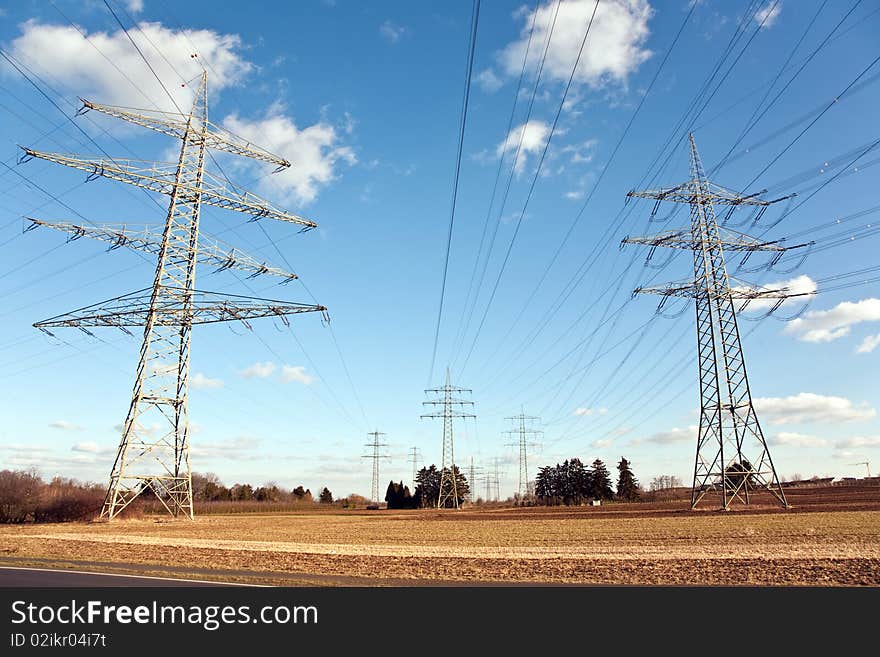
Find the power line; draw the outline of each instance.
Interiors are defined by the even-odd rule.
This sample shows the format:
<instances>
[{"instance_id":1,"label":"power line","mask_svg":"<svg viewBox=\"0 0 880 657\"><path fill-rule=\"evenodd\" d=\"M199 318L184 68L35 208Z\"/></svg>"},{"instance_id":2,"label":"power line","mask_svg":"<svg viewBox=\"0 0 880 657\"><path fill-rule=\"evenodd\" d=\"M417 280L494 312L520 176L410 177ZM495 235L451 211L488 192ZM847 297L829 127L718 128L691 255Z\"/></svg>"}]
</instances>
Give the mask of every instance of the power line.
<instances>
[{"instance_id":1,"label":"power line","mask_svg":"<svg viewBox=\"0 0 880 657\"><path fill-rule=\"evenodd\" d=\"M480 6L480 0L474 0L472 16L472 25L464 92L460 122L459 135L453 186L450 216L447 238L440 298L435 331L431 362L429 370L428 381L432 381L438 345L447 279L449 260L454 223L464 137L465 133L477 31Z\"/></svg>"}]
</instances>

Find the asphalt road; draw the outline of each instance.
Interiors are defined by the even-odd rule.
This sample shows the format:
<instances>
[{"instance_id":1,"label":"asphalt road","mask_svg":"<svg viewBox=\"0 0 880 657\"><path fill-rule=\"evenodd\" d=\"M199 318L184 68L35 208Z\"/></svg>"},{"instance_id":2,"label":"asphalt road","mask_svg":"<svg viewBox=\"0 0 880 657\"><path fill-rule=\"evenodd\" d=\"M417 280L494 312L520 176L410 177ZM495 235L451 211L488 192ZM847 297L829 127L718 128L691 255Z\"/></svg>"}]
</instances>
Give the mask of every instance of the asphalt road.
<instances>
[{"instance_id":1,"label":"asphalt road","mask_svg":"<svg viewBox=\"0 0 880 657\"><path fill-rule=\"evenodd\" d=\"M27 588L52 587L196 587L206 586L210 587L231 585L223 582L129 575L125 575L66 570L10 567L0 567L0 587ZM230 584L238 587L242 584Z\"/></svg>"}]
</instances>

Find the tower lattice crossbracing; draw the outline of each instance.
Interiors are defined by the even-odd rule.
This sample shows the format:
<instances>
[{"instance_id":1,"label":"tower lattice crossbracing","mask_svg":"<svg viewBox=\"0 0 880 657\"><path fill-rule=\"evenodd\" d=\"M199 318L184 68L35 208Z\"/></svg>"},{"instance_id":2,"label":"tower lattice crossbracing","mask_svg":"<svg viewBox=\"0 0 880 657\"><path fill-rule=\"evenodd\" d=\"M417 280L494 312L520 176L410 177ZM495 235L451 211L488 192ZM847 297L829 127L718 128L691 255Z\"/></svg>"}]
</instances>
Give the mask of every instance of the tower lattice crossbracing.
<instances>
[{"instance_id":1,"label":"tower lattice crossbracing","mask_svg":"<svg viewBox=\"0 0 880 657\"><path fill-rule=\"evenodd\" d=\"M707 179L692 133L690 138L691 180L668 189L631 192L626 196L684 203L690 206L690 229L668 231L656 236L623 239L624 243L685 249L693 252L693 281L654 288L639 288L634 292L662 295L664 303L670 296L695 299L700 394L701 401L691 505L694 509L706 496L715 496L726 511L735 500L749 505L752 491L767 490L783 507L788 505L753 405L737 321L736 301L741 301L740 311L752 300L772 300L774 309L786 299L807 294L792 292L786 288L758 288L744 284L732 285L725 262L724 250L743 252L763 251L779 253L802 245L786 247L779 241L762 241L719 226L714 206L757 206L760 213L768 206L783 199L760 200L758 194L742 195L714 184Z\"/></svg>"},{"instance_id":2,"label":"tower lattice crossbracing","mask_svg":"<svg viewBox=\"0 0 880 657\"><path fill-rule=\"evenodd\" d=\"M371 497L371 501L378 505L380 501L379 498L379 465L380 459L389 458L380 452L380 448L387 447L387 443L379 443L380 437L387 434L377 431L367 433L373 440L363 445L370 448L370 453L362 456L362 458L368 458L372 460Z\"/></svg>"},{"instance_id":3,"label":"tower lattice crossbracing","mask_svg":"<svg viewBox=\"0 0 880 657\"><path fill-rule=\"evenodd\" d=\"M207 73L197 80L190 114L137 111L85 101L82 111L96 111L180 139L181 147L176 164L81 157L41 152L26 148L23 159L40 158L87 172L90 179L105 177L171 196L163 231L147 228L132 232L124 226L84 226L29 218L32 227L47 226L65 232L72 239L85 236L153 254L157 259L153 286L34 324L45 332L54 327L117 327L129 333L128 327L143 327L143 336L131 399L100 517L113 520L140 494L149 489L173 516L194 517L189 450L189 415L188 398L192 326L198 324L248 320L263 317L277 317L286 324L288 315L309 312L326 312L326 307L200 291L195 286L196 264L200 262L221 269L245 270L252 276L267 274L290 280L296 276L211 239L200 246L200 210L203 203L252 215L255 219L270 218L298 225L304 231L317 225L213 177L204 170L207 148L221 150L276 165L280 169L290 166L288 162L208 122Z\"/></svg>"}]
</instances>

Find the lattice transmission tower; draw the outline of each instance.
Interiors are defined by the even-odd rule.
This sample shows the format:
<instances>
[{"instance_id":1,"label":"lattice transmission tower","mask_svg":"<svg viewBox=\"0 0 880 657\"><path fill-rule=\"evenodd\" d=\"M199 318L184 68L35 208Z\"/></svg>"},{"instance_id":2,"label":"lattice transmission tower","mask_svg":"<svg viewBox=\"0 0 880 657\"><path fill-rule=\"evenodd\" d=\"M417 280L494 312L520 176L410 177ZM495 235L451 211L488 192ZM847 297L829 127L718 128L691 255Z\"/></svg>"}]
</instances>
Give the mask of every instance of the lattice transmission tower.
<instances>
[{"instance_id":1,"label":"lattice transmission tower","mask_svg":"<svg viewBox=\"0 0 880 657\"><path fill-rule=\"evenodd\" d=\"M453 425L454 418L473 418L477 416L458 409L468 406L473 406L474 402L460 398L456 395L471 394L473 390L452 386L449 369L447 368L445 385L439 388L425 390L426 394L438 395L438 398L422 402L427 406L442 406L442 410L434 413L420 415L423 418L442 418L442 453L440 487L438 498L437 508L444 508L451 498L453 508L460 508L456 476L456 470L454 454Z\"/></svg>"},{"instance_id":2,"label":"lattice transmission tower","mask_svg":"<svg viewBox=\"0 0 880 657\"><path fill-rule=\"evenodd\" d=\"M695 299L701 405L692 493L692 509L707 495L720 497L721 507L726 510L736 500L749 505L751 490L768 490L784 507L788 505L753 405L737 321L737 313L754 300L771 300L773 312L786 299L813 293L794 293L787 288L759 288L742 282L732 285L726 266L724 252L775 252L775 260L781 252L806 245L787 247L781 241L763 241L718 225L714 206L757 206L759 212L782 199L762 200L757 197L762 193L743 195L710 182L707 178L692 133L689 137L691 180L668 189L629 192L626 196L684 203L690 206L690 228L668 231L652 237L624 238L623 243L683 249L693 251L693 280L659 287L637 288L634 293L663 295L659 310L671 296Z\"/></svg>"},{"instance_id":3,"label":"lattice transmission tower","mask_svg":"<svg viewBox=\"0 0 880 657\"><path fill-rule=\"evenodd\" d=\"M472 458L471 456L467 470L468 493L466 497L467 501L472 502L476 499L476 491L478 479L482 478L483 476L482 468L474 464L473 456Z\"/></svg>"},{"instance_id":4,"label":"lattice transmission tower","mask_svg":"<svg viewBox=\"0 0 880 657\"><path fill-rule=\"evenodd\" d=\"M176 163L157 163L119 159L81 157L24 149L23 162L35 157L87 172L87 180L104 177L171 196L163 229L147 227L132 229L124 224L91 226L31 219L30 227L47 226L68 233L70 239L86 236L110 243L111 248L123 246L152 254L158 258L152 286L33 324L47 333L53 327L77 327L89 334L88 327L117 327L130 334L129 327L143 327L143 337L132 395L100 517L112 520L143 491L152 490L171 515L193 517L189 448L188 393L192 325L241 320L249 328L248 319L273 316L288 324L288 315L310 312L326 312L326 307L202 291L195 288L196 263L249 272L251 276L268 274L291 280L297 277L215 240L200 240L199 218L202 203L252 215L254 219L269 218L298 225L303 231L316 227L315 223L279 208L254 195L222 181L205 171L205 156L208 148L227 152L276 165L280 170L290 166L290 162L222 129L208 121L207 73L199 77L190 114L129 109L85 101L81 112L96 111L181 140L179 156Z\"/></svg>"},{"instance_id":5,"label":"lattice transmission tower","mask_svg":"<svg viewBox=\"0 0 880 657\"><path fill-rule=\"evenodd\" d=\"M543 435L543 431L533 428L533 424L540 421L540 417L526 415L522 412L518 415L505 418L514 424L514 428L503 432L509 435L518 437L515 442L507 443L507 446L518 447L519 451L519 473L518 494L521 500L532 494L529 481L528 459L527 455L529 448L537 447L539 443L528 440L531 437Z\"/></svg>"},{"instance_id":6,"label":"lattice transmission tower","mask_svg":"<svg viewBox=\"0 0 880 657\"><path fill-rule=\"evenodd\" d=\"M380 448L389 446L385 443L379 443L379 437L387 434L377 431L367 433L373 439L368 443L364 444L364 446L371 448L371 452L361 457L372 459L372 471L371 500L378 505L379 501L379 463L380 459L390 458L380 452Z\"/></svg>"},{"instance_id":7,"label":"lattice transmission tower","mask_svg":"<svg viewBox=\"0 0 880 657\"><path fill-rule=\"evenodd\" d=\"M418 472L418 465L423 463L423 458L421 452L417 446L413 446L408 453L408 460L412 467L412 482L413 492L415 491L417 474Z\"/></svg>"}]
</instances>

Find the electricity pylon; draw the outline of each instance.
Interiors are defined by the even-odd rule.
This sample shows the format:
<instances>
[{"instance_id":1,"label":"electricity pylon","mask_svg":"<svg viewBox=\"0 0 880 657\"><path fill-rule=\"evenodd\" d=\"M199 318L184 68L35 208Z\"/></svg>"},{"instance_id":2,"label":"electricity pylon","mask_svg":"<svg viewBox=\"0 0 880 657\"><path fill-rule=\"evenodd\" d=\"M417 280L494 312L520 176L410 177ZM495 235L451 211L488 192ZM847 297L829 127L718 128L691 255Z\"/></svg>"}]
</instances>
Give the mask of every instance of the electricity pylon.
<instances>
[{"instance_id":1,"label":"electricity pylon","mask_svg":"<svg viewBox=\"0 0 880 657\"><path fill-rule=\"evenodd\" d=\"M473 406L474 402L454 396L461 394L471 394L472 390L458 387L451 385L449 368L447 368L445 385L439 388L425 390L425 393L439 395L439 398L423 402L423 405L442 406L442 411L421 415L421 418L442 418L442 455L440 485L437 508L443 508L451 498L454 508L459 509L459 501L455 471L453 431L453 418L475 418L476 416L457 409L455 407Z\"/></svg>"},{"instance_id":2,"label":"electricity pylon","mask_svg":"<svg viewBox=\"0 0 880 657\"><path fill-rule=\"evenodd\" d=\"M519 448L519 480L518 493L521 500L531 494L529 483L527 452L529 448L539 446L536 442L529 441L527 437L543 435L543 431L532 428L529 424L540 421L540 417L534 416L527 416L522 412L518 415L504 418L514 422L515 428L503 432L509 435L515 435L519 438L515 441L506 445Z\"/></svg>"},{"instance_id":3,"label":"electricity pylon","mask_svg":"<svg viewBox=\"0 0 880 657\"><path fill-rule=\"evenodd\" d=\"M773 311L786 299L809 293L794 293L785 287L773 289L731 285L723 251L753 252L758 251L780 252L799 247L786 247L779 241L763 241L719 227L714 206L759 206L761 210L783 198L769 201L756 198L762 193L743 195L711 183L707 178L691 132L689 137L691 177L689 181L668 189L629 192L626 196L684 203L690 206L691 228L667 232L654 237L625 238L623 243L670 247L693 251L694 281L653 288L637 288L634 293L658 294L664 297L660 307L671 297L694 298L696 310L701 407L692 493L692 510L706 494L720 495L721 506L725 511L735 499L749 505L751 489L767 489L784 507L788 505L752 402L737 322L735 301L743 301L740 310L753 300L774 300Z\"/></svg>"},{"instance_id":4,"label":"electricity pylon","mask_svg":"<svg viewBox=\"0 0 880 657\"><path fill-rule=\"evenodd\" d=\"M143 326L143 337L132 396L100 517L112 520L140 494L150 488L171 515L193 517L191 474L189 456L188 390L190 367L191 330L193 325L237 320L249 327L249 319L273 316L288 324L287 315L326 311L325 307L202 291L194 288L197 262L291 279L296 275L278 269L212 241L200 245L199 217L202 203L252 215L255 220L265 217L298 225L307 231L317 224L276 207L254 195L218 180L204 170L207 147L277 165L278 170L291 166L288 161L226 131L208 121L207 74L202 73L189 114L132 110L85 101L80 113L93 110L182 140L177 163L162 163L82 157L42 152L25 147L22 162L35 157L87 172L87 180L105 177L171 196L163 230L130 231L124 227L89 227L32 220L32 226L46 225L77 237L86 236L154 254L157 258L153 286L33 324L45 332L54 327L77 327L88 333L87 327L112 326L128 332L128 327Z\"/></svg>"},{"instance_id":5,"label":"electricity pylon","mask_svg":"<svg viewBox=\"0 0 880 657\"><path fill-rule=\"evenodd\" d=\"M500 469L501 459L496 456L493 460L493 470L491 475L487 475L487 499L489 495L490 481L493 494L493 499L497 502L500 498L500 485L501 473Z\"/></svg>"},{"instance_id":6,"label":"electricity pylon","mask_svg":"<svg viewBox=\"0 0 880 657\"><path fill-rule=\"evenodd\" d=\"M412 479L413 493L415 492L417 472L418 472L418 464L423 463L421 452L415 445L410 450L408 457L408 459L412 466Z\"/></svg>"},{"instance_id":7,"label":"electricity pylon","mask_svg":"<svg viewBox=\"0 0 880 657\"><path fill-rule=\"evenodd\" d=\"M468 485L468 494L466 498L469 502L473 502L476 498L476 491L477 481L479 477L482 477L482 467L474 465L473 457L470 457L470 462L468 468L468 473L467 477Z\"/></svg>"},{"instance_id":8,"label":"electricity pylon","mask_svg":"<svg viewBox=\"0 0 880 657\"><path fill-rule=\"evenodd\" d=\"M372 476L371 499L374 503L379 504L379 460L385 458L389 458L388 456L380 453L380 447L388 447L387 443L379 443L379 437L387 434L377 431L367 433L374 439L370 442L363 445L372 449L371 453L362 456L362 458L368 458L372 459Z\"/></svg>"}]
</instances>

